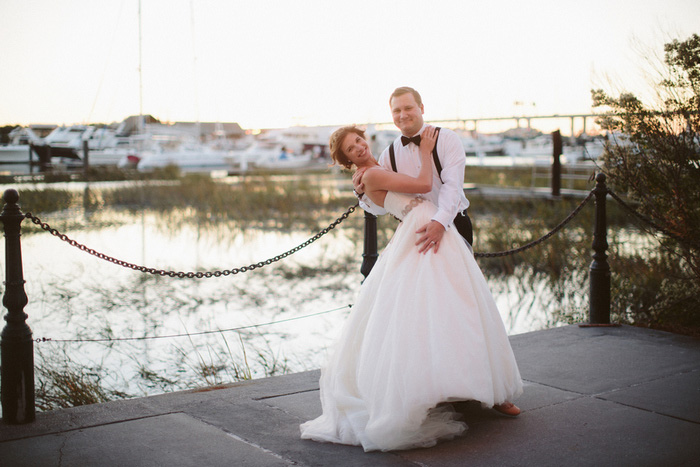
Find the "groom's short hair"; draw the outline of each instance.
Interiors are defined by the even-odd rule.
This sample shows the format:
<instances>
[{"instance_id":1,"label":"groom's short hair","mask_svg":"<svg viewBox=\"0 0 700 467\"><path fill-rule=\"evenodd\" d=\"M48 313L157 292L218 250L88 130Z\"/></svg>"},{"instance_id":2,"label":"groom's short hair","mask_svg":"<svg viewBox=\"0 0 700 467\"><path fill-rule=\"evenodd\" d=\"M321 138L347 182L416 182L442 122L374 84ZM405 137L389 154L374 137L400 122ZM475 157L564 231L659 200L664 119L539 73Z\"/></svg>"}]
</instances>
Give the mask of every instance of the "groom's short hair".
<instances>
[{"instance_id":1,"label":"groom's short hair","mask_svg":"<svg viewBox=\"0 0 700 467\"><path fill-rule=\"evenodd\" d=\"M391 100L396 97L409 93L413 94L415 100L419 107L422 105L422 99L419 93L413 88L404 86L405 87L400 87L395 89L393 93L391 94L389 102L391 107Z\"/></svg>"}]
</instances>

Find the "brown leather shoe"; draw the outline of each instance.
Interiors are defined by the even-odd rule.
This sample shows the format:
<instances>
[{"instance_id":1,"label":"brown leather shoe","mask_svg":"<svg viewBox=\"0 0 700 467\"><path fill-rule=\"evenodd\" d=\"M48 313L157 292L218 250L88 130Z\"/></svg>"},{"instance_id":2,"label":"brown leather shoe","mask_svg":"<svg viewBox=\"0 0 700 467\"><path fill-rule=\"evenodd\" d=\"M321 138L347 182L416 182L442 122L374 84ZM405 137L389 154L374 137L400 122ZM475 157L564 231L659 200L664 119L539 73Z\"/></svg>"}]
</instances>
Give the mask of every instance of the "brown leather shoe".
<instances>
[{"instance_id":1,"label":"brown leather shoe","mask_svg":"<svg viewBox=\"0 0 700 467\"><path fill-rule=\"evenodd\" d=\"M493 409L502 414L510 416L517 416L522 412L519 408L510 402L504 402L504 403L493 406Z\"/></svg>"}]
</instances>

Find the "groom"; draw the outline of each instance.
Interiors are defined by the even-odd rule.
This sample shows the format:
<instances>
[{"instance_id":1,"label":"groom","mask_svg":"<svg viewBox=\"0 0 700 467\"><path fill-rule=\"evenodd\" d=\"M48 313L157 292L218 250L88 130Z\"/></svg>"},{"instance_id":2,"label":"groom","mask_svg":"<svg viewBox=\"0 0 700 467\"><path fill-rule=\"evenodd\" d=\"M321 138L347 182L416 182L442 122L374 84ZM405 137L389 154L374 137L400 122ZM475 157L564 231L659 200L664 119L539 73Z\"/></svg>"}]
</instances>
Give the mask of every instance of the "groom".
<instances>
[{"instance_id":1,"label":"groom","mask_svg":"<svg viewBox=\"0 0 700 467\"><path fill-rule=\"evenodd\" d=\"M434 163L434 178L431 191L424 195L439 207L433 219L416 232L421 235L417 242L420 254L432 249L437 252L443 236L453 221L459 232L471 246L473 237L471 222L466 212L470 202L465 197L463 189L465 165L465 153L459 137L451 130L442 128L440 131L433 155ZM390 97L390 105L394 123L401 131L402 135L383 151L377 162L385 168L416 177L420 168L419 138L425 126L423 119L424 108L420 94L410 87L398 87ZM375 205L368 197L364 197L364 186L362 182L362 174L358 171L353 178L353 184L362 208L375 215L386 214L384 208Z\"/></svg>"}]
</instances>

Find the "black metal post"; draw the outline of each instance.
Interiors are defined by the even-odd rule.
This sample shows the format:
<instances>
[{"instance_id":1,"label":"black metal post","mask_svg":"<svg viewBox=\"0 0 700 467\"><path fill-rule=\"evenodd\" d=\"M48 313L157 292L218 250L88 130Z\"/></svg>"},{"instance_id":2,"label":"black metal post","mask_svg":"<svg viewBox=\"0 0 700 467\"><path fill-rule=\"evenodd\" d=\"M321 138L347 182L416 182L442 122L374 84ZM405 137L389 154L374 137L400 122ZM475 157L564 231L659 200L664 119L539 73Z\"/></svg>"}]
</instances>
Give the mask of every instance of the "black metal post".
<instances>
[{"instance_id":1,"label":"black metal post","mask_svg":"<svg viewBox=\"0 0 700 467\"><path fill-rule=\"evenodd\" d=\"M589 319L591 324L610 324L610 270L607 260L606 250L608 250L606 212L606 199L608 191L605 183L606 179L605 174L599 173L596 177L596 186L594 190L596 210L595 215L594 237L592 247L594 251L592 263L590 267L590 314Z\"/></svg>"},{"instance_id":2,"label":"black metal post","mask_svg":"<svg viewBox=\"0 0 700 467\"><path fill-rule=\"evenodd\" d=\"M46 144L46 152L43 158L40 153L39 157L40 163L40 172L46 172L50 170L52 166L51 167L52 153L51 146Z\"/></svg>"},{"instance_id":3,"label":"black metal post","mask_svg":"<svg viewBox=\"0 0 700 467\"><path fill-rule=\"evenodd\" d=\"M6 272L5 291L3 297L3 304L9 311L4 318L7 322L0 336L0 381L0 386L3 421L10 424L19 424L33 422L35 417L34 380L34 368L32 332L26 322L28 316L23 310L28 301L24 286L23 270L20 239L21 233L21 223L24 217L18 204L19 194L15 189L7 189L3 195L5 205L0 215L0 219L4 225L5 236Z\"/></svg>"},{"instance_id":4,"label":"black metal post","mask_svg":"<svg viewBox=\"0 0 700 467\"><path fill-rule=\"evenodd\" d=\"M377 220L376 216L365 211L364 242L363 261L361 267L361 272L365 278L368 276L377 260L378 256L377 241Z\"/></svg>"},{"instance_id":5,"label":"black metal post","mask_svg":"<svg viewBox=\"0 0 700 467\"><path fill-rule=\"evenodd\" d=\"M84 176L86 181L88 180L89 168L89 147L88 142L87 140L83 140L82 150L83 154L83 160Z\"/></svg>"},{"instance_id":6,"label":"black metal post","mask_svg":"<svg viewBox=\"0 0 700 467\"><path fill-rule=\"evenodd\" d=\"M28 152L29 173L33 175L34 169L34 165L33 156L34 152L33 145L31 142L28 146L29 149Z\"/></svg>"},{"instance_id":7,"label":"black metal post","mask_svg":"<svg viewBox=\"0 0 700 467\"><path fill-rule=\"evenodd\" d=\"M553 197L559 197L561 194L561 172L562 170L560 157L563 151L563 146L561 133L558 129L552 133L553 153L551 183L551 193Z\"/></svg>"}]
</instances>

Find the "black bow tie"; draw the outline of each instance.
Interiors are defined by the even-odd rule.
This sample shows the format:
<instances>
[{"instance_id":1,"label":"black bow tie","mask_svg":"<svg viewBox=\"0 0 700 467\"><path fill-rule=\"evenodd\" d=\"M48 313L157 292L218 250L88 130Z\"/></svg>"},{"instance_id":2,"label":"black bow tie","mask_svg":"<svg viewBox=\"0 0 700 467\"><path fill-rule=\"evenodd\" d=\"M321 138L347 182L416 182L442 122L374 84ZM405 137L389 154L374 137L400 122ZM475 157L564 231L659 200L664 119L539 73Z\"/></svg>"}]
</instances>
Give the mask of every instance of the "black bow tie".
<instances>
[{"instance_id":1,"label":"black bow tie","mask_svg":"<svg viewBox=\"0 0 700 467\"><path fill-rule=\"evenodd\" d=\"M418 146L420 146L421 137L420 135L416 135L416 136L410 138L403 136L401 136L401 141L403 145L404 146L405 146L412 142Z\"/></svg>"}]
</instances>

